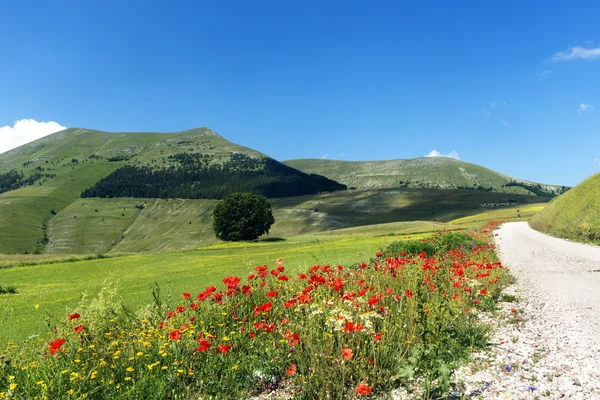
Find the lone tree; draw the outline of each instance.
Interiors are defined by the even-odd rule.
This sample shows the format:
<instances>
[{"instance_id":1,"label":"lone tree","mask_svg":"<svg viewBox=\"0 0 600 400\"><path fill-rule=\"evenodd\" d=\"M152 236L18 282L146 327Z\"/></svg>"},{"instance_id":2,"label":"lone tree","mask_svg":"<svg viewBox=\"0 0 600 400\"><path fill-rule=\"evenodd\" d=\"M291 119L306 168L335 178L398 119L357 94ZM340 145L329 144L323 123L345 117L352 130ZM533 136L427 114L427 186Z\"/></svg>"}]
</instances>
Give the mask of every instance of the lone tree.
<instances>
[{"instance_id":1,"label":"lone tree","mask_svg":"<svg viewBox=\"0 0 600 400\"><path fill-rule=\"evenodd\" d=\"M217 238L228 241L254 240L263 234L268 233L270 228L274 222L271 206L267 199L263 196L249 193L235 193L228 196L217 205L213 213L213 226Z\"/></svg>"}]
</instances>

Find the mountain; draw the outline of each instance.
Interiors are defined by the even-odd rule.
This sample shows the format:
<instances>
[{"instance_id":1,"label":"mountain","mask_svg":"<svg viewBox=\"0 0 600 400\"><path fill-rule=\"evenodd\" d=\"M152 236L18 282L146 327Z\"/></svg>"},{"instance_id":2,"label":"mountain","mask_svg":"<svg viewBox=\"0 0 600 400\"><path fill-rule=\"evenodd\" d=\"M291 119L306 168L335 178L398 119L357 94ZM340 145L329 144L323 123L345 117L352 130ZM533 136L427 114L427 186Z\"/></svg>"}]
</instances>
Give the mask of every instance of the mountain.
<instances>
[{"instance_id":1,"label":"mountain","mask_svg":"<svg viewBox=\"0 0 600 400\"><path fill-rule=\"evenodd\" d=\"M463 189L537 195L553 197L566 191L568 187L541 184L513 178L478 165L468 163L451 158L443 157L422 157L422 158L375 161L348 161L317 159L302 159L283 161L287 165L307 173L319 174L346 185L350 188L363 189L393 188L398 187Z\"/></svg>"},{"instance_id":2,"label":"mountain","mask_svg":"<svg viewBox=\"0 0 600 400\"><path fill-rule=\"evenodd\" d=\"M592 176L562 195L554 199L538 214L530 221L530 225L535 229L558 237L600 243L600 173Z\"/></svg>"},{"instance_id":3,"label":"mountain","mask_svg":"<svg viewBox=\"0 0 600 400\"><path fill-rule=\"evenodd\" d=\"M118 133L76 128L71 128L45 137L0 155L0 253L13 252L22 253L42 250L48 242L47 221L80 196L89 197L210 198L219 199L234 191L249 191L272 197L293 196L345 189L345 186L320 176L305 174L281 163L255 150L229 142L208 127L173 133Z\"/></svg>"}]
</instances>

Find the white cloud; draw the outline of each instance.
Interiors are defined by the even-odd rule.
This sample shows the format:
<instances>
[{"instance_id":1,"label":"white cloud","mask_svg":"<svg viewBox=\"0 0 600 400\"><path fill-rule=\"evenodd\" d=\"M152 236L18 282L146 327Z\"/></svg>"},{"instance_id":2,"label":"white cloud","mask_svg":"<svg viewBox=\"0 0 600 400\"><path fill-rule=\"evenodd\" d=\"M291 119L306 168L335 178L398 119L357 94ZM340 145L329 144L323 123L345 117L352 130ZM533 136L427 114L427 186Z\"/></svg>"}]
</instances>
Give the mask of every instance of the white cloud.
<instances>
[{"instance_id":1,"label":"white cloud","mask_svg":"<svg viewBox=\"0 0 600 400\"><path fill-rule=\"evenodd\" d=\"M327 159L328 155L326 152L321 158L322 159Z\"/></svg>"},{"instance_id":2,"label":"white cloud","mask_svg":"<svg viewBox=\"0 0 600 400\"><path fill-rule=\"evenodd\" d=\"M594 163L598 165L599 167L600 165L600 158L596 158L595 160L594 158Z\"/></svg>"},{"instance_id":3,"label":"white cloud","mask_svg":"<svg viewBox=\"0 0 600 400\"><path fill-rule=\"evenodd\" d=\"M595 108L589 104L581 103L578 109L578 114L582 114L580 113L585 112L591 111Z\"/></svg>"},{"instance_id":4,"label":"white cloud","mask_svg":"<svg viewBox=\"0 0 600 400\"><path fill-rule=\"evenodd\" d=\"M338 159L342 159L347 156L346 155L344 152L341 152L338 157Z\"/></svg>"},{"instance_id":5,"label":"white cloud","mask_svg":"<svg viewBox=\"0 0 600 400\"><path fill-rule=\"evenodd\" d=\"M539 79L545 79L550 76L550 74L553 72L549 70L542 70L538 75Z\"/></svg>"},{"instance_id":6,"label":"white cloud","mask_svg":"<svg viewBox=\"0 0 600 400\"><path fill-rule=\"evenodd\" d=\"M31 119L21 119L23 120L16 121L12 127L8 125L0 128L0 154L50 134L63 130L67 128L53 121L45 122L41 122Z\"/></svg>"},{"instance_id":7,"label":"white cloud","mask_svg":"<svg viewBox=\"0 0 600 400\"><path fill-rule=\"evenodd\" d=\"M511 124L507 121L503 119L500 119L500 122L504 125L509 128L511 128Z\"/></svg>"},{"instance_id":8,"label":"white cloud","mask_svg":"<svg viewBox=\"0 0 600 400\"><path fill-rule=\"evenodd\" d=\"M494 100L491 104L491 107L494 108L496 104Z\"/></svg>"},{"instance_id":9,"label":"white cloud","mask_svg":"<svg viewBox=\"0 0 600 400\"><path fill-rule=\"evenodd\" d=\"M455 151L454 150L447 154L443 154L436 150L432 150L430 153L425 156L426 157L444 157L451 158L455 159L460 160L459 154Z\"/></svg>"},{"instance_id":10,"label":"white cloud","mask_svg":"<svg viewBox=\"0 0 600 400\"><path fill-rule=\"evenodd\" d=\"M482 110L486 116L490 117L492 115L486 108L482 108Z\"/></svg>"},{"instance_id":11,"label":"white cloud","mask_svg":"<svg viewBox=\"0 0 600 400\"><path fill-rule=\"evenodd\" d=\"M558 52L553 55L552 60L554 62L566 61L581 60L579 59L588 60L592 60L600 58L600 47L594 48L585 48L578 46L571 48L567 51Z\"/></svg>"}]
</instances>

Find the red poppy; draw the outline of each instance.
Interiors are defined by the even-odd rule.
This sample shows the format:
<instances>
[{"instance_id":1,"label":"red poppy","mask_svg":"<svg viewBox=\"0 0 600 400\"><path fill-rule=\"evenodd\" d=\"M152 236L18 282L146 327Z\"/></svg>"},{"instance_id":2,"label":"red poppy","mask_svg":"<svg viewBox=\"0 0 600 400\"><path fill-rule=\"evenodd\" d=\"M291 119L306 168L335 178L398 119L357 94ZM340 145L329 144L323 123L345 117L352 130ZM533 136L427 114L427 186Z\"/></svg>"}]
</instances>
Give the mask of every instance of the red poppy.
<instances>
[{"instance_id":1,"label":"red poppy","mask_svg":"<svg viewBox=\"0 0 600 400\"><path fill-rule=\"evenodd\" d=\"M292 332L288 330L285 335L285 336L288 341L288 345L290 346L294 346L298 344L299 342L299 334L297 333L292 333Z\"/></svg>"},{"instance_id":2,"label":"red poppy","mask_svg":"<svg viewBox=\"0 0 600 400\"><path fill-rule=\"evenodd\" d=\"M206 352L209 348L210 350L211 345L209 341L205 339L198 339L199 347L195 350L196 354L198 352Z\"/></svg>"},{"instance_id":3,"label":"red poppy","mask_svg":"<svg viewBox=\"0 0 600 400\"><path fill-rule=\"evenodd\" d=\"M233 289L237 288L239 283L241 280L241 278L234 276L228 276L224 278L223 281L225 284L229 289Z\"/></svg>"},{"instance_id":4,"label":"red poppy","mask_svg":"<svg viewBox=\"0 0 600 400\"><path fill-rule=\"evenodd\" d=\"M181 294L181 297L187 299L191 298L191 294L187 292L185 292Z\"/></svg>"},{"instance_id":5,"label":"red poppy","mask_svg":"<svg viewBox=\"0 0 600 400\"><path fill-rule=\"evenodd\" d=\"M392 295L393 293L393 289L389 288L386 289L386 294L388 295Z\"/></svg>"},{"instance_id":6,"label":"red poppy","mask_svg":"<svg viewBox=\"0 0 600 400\"><path fill-rule=\"evenodd\" d=\"M298 279L301 280L306 280L307 278L307 276L306 275L301 273L301 274L298 275Z\"/></svg>"},{"instance_id":7,"label":"red poppy","mask_svg":"<svg viewBox=\"0 0 600 400\"><path fill-rule=\"evenodd\" d=\"M287 370L286 371L286 375L292 377L290 376L294 376L296 374L297 368L295 364L291 364Z\"/></svg>"},{"instance_id":8,"label":"red poppy","mask_svg":"<svg viewBox=\"0 0 600 400\"><path fill-rule=\"evenodd\" d=\"M177 329L170 332L169 337L172 340L176 340L180 339L181 335L181 334L180 330L177 330Z\"/></svg>"},{"instance_id":9,"label":"red poppy","mask_svg":"<svg viewBox=\"0 0 600 400\"><path fill-rule=\"evenodd\" d=\"M250 338L254 338L256 335L256 333L254 332L250 332L249 335Z\"/></svg>"},{"instance_id":10,"label":"red poppy","mask_svg":"<svg viewBox=\"0 0 600 400\"><path fill-rule=\"evenodd\" d=\"M341 350L341 354L342 356L345 360L349 360L353 357L353 353L352 349L348 348L345 348Z\"/></svg>"},{"instance_id":11,"label":"red poppy","mask_svg":"<svg viewBox=\"0 0 600 400\"><path fill-rule=\"evenodd\" d=\"M376 257L381 257L384 255L380 252L377 252L376 255Z\"/></svg>"},{"instance_id":12,"label":"red poppy","mask_svg":"<svg viewBox=\"0 0 600 400\"><path fill-rule=\"evenodd\" d=\"M374 340L377 344L381 339L382 335L382 332L380 332L376 334L374 338Z\"/></svg>"},{"instance_id":13,"label":"red poppy","mask_svg":"<svg viewBox=\"0 0 600 400\"><path fill-rule=\"evenodd\" d=\"M84 330L84 326L82 325L78 325L73 328L74 332L77 333L82 332Z\"/></svg>"},{"instance_id":14,"label":"red poppy","mask_svg":"<svg viewBox=\"0 0 600 400\"><path fill-rule=\"evenodd\" d=\"M276 291L271 291L267 293L267 297L270 298L274 298L278 296L278 292Z\"/></svg>"},{"instance_id":15,"label":"red poppy","mask_svg":"<svg viewBox=\"0 0 600 400\"><path fill-rule=\"evenodd\" d=\"M219 353L226 354L230 351L231 347L229 344L223 345L219 344L216 352Z\"/></svg>"},{"instance_id":16,"label":"red poppy","mask_svg":"<svg viewBox=\"0 0 600 400\"><path fill-rule=\"evenodd\" d=\"M279 278L278 279L282 281L287 281L290 279L285 275L281 275L277 277Z\"/></svg>"},{"instance_id":17,"label":"red poppy","mask_svg":"<svg viewBox=\"0 0 600 400\"><path fill-rule=\"evenodd\" d=\"M355 326L352 322L348 321L347 321L344 326L344 332L346 333L350 333L355 331Z\"/></svg>"},{"instance_id":18,"label":"red poppy","mask_svg":"<svg viewBox=\"0 0 600 400\"><path fill-rule=\"evenodd\" d=\"M73 313L75 314L72 314L69 316L69 320L71 320L80 318L80 314L78 313Z\"/></svg>"},{"instance_id":19,"label":"red poppy","mask_svg":"<svg viewBox=\"0 0 600 400\"><path fill-rule=\"evenodd\" d=\"M50 353L53 355L57 353L61 347L66 341L67 340L63 338L61 339L57 339L50 343L49 345Z\"/></svg>"},{"instance_id":20,"label":"red poppy","mask_svg":"<svg viewBox=\"0 0 600 400\"><path fill-rule=\"evenodd\" d=\"M377 305L379 302L378 296L377 295L373 295L368 301L368 304L371 306Z\"/></svg>"},{"instance_id":21,"label":"red poppy","mask_svg":"<svg viewBox=\"0 0 600 400\"><path fill-rule=\"evenodd\" d=\"M176 308L176 312L179 313L181 313L185 311L186 309L187 308L183 306L179 306Z\"/></svg>"},{"instance_id":22,"label":"red poppy","mask_svg":"<svg viewBox=\"0 0 600 400\"><path fill-rule=\"evenodd\" d=\"M355 390L356 393L362 396L370 395L371 393L371 388L367 385L364 383L360 383L356 389Z\"/></svg>"},{"instance_id":23,"label":"red poppy","mask_svg":"<svg viewBox=\"0 0 600 400\"><path fill-rule=\"evenodd\" d=\"M296 303L296 299L290 299L284 303L284 307L287 308L292 308Z\"/></svg>"},{"instance_id":24,"label":"red poppy","mask_svg":"<svg viewBox=\"0 0 600 400\"><path fill-rule=\"evenodd\" d=\"M517 313L517 309L513 308L511 308L511 312L513 313Z\"/></svg>"},{"instance_id":25,"label":"red poppy","mask_svg":"<svg viewBox=\"0 0 600 400\"><path fill-rule=\"evenodd\" d=\"M410 298L414 297L413 296L413 292L411 290L407 289L405 292L405 297Z\"/></svg>"},{"instance_id":26,"label":"red poppy","mask_svg":"<svg viewBox=\"0 0 600 400\"><path fill-rule=\"evenodd\" d=\"M481 295L487 295L488 293L489 292L485 289L481 289L480 292Z\"/></svg>"}]
</instances>

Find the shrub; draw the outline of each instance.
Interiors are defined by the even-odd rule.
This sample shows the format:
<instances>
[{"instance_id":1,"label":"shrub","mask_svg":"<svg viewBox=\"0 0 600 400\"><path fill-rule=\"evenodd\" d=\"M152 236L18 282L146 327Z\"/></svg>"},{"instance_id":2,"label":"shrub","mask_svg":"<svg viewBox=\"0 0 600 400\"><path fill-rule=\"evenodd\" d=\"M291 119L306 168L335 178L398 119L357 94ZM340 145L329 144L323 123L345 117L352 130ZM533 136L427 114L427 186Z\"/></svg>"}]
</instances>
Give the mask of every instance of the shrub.
<instances>
[{"instance_id":1,"label":"shrub","mask_svg":"<svg viewBox=\"0 0 600 400\"><path fill-rule=\"evenodd\" d=\"M268 233L270 228L274 222L271 206L266 198L262 196L249 193L235 193L228 196L217 205L213 213L213 227L217 238L228 241L254 240L263 234Z\"/></svg>"},{"instance_id":2,"label":"shrub","mask_svg":"<svg viewBox=\"0 0 600 400\"><path fill-rule=\"evenodd\" d=\"M429 238L417 240L404 240L391 243L384 251L385 254L391 256L397 256L404 253L411 255L424 253L429 257L435 254L439 254L452 249L459 248L466 251L479 246L486 244L486 241L464 232L452 231L447 232L439 232Z\"/></svg>"},{"instance_id":3,"label":"shrub","mask_svg":"<svg viewBox=\"0 0 600 400\"><path fill-rule=\"evenodd\" d=\"M16 293L16 288L11 286L7 287L4 287L0 286L0 294L12 294Z\"/></svg>"}]
</instances>

